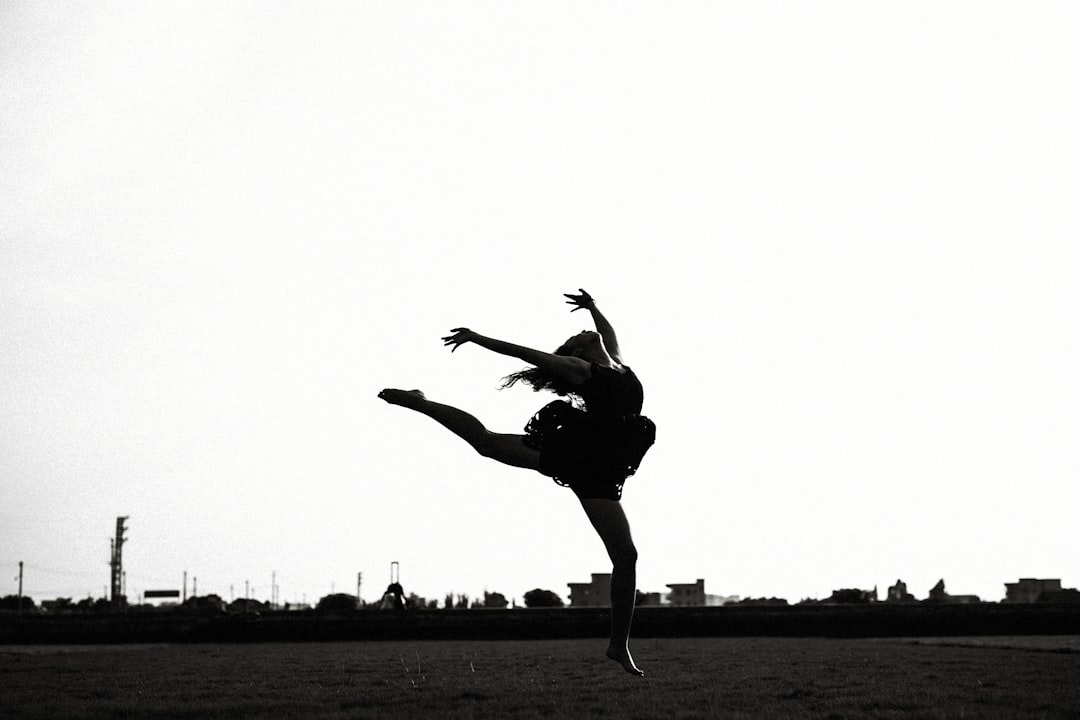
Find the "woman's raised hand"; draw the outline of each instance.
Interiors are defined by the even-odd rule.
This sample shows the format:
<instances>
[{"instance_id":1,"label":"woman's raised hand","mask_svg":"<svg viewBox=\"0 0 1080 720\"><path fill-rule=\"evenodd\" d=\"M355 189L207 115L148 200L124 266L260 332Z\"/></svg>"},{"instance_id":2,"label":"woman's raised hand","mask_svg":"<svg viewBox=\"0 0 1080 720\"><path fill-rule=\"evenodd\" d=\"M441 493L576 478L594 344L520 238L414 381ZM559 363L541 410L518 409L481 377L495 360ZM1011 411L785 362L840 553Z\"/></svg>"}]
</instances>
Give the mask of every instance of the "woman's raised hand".
<instances>
[{"instance_id":1,"label":"woman's raised hand","mask_svg":"<svg viewBox=\"0 0 1080 720\"><path fill-rule=\"evenodd\" d=\"M573 312L582 309L592 310L595 306L595 301L585 290L579 288L579 295L569 294L564 294L568 299L567 303L576 306L570 311Z\"/></svg>"},{"instance_id":2,"label":"woman's raised hand","mask_svg":"<svg viewBox=\"0 0 1080 720\"><path fill-rule=\"evenodd\" d=\"M479 335L467 328L455 328L450 331L454 334L442 338L445 346L451 346L451 352L456 351L457 347L472 341Z\"/></svg>"}]
</instances>

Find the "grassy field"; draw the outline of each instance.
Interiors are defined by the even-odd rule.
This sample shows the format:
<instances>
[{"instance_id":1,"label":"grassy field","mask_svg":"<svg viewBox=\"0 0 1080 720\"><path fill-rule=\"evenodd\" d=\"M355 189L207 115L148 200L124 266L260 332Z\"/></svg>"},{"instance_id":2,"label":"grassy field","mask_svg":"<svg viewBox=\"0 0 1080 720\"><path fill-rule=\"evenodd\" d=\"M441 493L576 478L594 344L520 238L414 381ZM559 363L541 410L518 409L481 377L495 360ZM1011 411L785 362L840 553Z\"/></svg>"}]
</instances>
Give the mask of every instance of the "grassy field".
<instances>
[{"instance_id":1,"label":"grassy field","mask_svg":"<svg viewBox=\"0 0 1080 720\"><path fill-rule=\"evenodd\" d=\"M1080 637L1053 637L854 640L763 638L651 639L637 641L633 649L646 678L631 677L603 658L602 640L407 642L97 646L0 646L0 718L351 718L627 718L1076 718L1080 709Z\"/></svg>"}]
</instances>

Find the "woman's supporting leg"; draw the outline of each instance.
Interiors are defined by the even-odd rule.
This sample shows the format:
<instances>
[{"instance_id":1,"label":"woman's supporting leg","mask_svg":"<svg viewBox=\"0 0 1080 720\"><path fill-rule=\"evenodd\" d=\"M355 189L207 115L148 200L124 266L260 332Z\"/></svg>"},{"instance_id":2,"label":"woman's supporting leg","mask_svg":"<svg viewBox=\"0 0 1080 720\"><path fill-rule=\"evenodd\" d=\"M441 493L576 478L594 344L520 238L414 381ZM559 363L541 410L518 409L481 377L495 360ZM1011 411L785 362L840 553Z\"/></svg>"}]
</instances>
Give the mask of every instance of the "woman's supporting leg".
<instances>
[{"instance_id":1,"label":"woman's supporting leg","mask_svg":"<svg viewBox=\"0 0 1080 720\"><path fill-rule=\"evenodd\" d=\"M583 499L581 503L592 524L604 543L613 565L611 581L611 633L607 656L621 664L627 672L637 675L645 674L635 665L628 648L629 637L636 598L636 568L637 552L632 539L628 521L621 505L618 501L603 499Z\"/></svg>"},{"instance_id":2,"label":"woman's supporting leg","mask_svg":"<svg viewBox=\"0 0 1080 720\"><path fill-rule=\"evenodd\" d=\"M418 390L385 389L377 395L388 403L408 408L432 418L468 443L481 455L515 467L537 470L539 466L539 452L524 445L522 441L523 435L494 433L489 431L476 417L455 407L430 401Z\"/></svg>"}]
</instances>

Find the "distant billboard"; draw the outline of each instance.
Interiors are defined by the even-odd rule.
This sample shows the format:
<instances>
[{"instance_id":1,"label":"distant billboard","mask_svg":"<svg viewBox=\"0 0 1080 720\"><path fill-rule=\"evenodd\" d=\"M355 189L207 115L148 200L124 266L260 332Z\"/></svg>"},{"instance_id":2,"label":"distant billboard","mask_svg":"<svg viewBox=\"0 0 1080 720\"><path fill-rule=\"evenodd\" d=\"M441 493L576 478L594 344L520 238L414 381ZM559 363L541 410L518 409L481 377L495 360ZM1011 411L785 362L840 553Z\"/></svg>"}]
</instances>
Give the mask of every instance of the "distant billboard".
<instances>
[{"instance_id":1,"label":"distant billboard","mask_svg":"<svg viewBox=\"0 0 1080 720\"><path fill-rule=\"evenodd\" d=\"M144 598L180 598L180 590L148 590L144 592Z\"/></svg>"}]
</instances>

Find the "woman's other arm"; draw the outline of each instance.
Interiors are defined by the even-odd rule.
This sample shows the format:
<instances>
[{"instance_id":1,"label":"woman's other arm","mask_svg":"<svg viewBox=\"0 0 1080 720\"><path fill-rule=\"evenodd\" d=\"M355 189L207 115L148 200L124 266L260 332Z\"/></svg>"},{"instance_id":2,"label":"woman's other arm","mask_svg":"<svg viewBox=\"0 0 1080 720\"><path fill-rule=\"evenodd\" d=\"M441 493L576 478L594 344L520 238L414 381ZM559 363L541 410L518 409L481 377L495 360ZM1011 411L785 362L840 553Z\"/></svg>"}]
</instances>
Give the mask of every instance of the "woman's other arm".
<instances>
[{"instance_id":1,"label":"woman's other arm","mask_svg":"<svg viewBox=\"0 0 1080 720\"><path fill-rule=\"evenodd\" d=\"M452 353L458 346L471 342L495 353L517 358L542 370L563 379L572 385L582 384L591 375L591 366L587 361L574 357L556 355L485 336L466 328L453 328L452 335L441 338L446 346L451 346Z\"/></svg>"},{"instance_id":2,"label":"woman's other arm","mask_svg":"<svg viewBox=\"0 0 1080 720\"><path fill-rule=\"evenodd\" d=\"M617 362L622 364L622 359L615 331L610 323L597 307L594 299L583 289L579 289L580 295L564 294L568 299L567 304L575 305L571 313L583 308L589 311L593 319L596 329L599 333L610 356Z\"/></svg>"}]
</instances>

